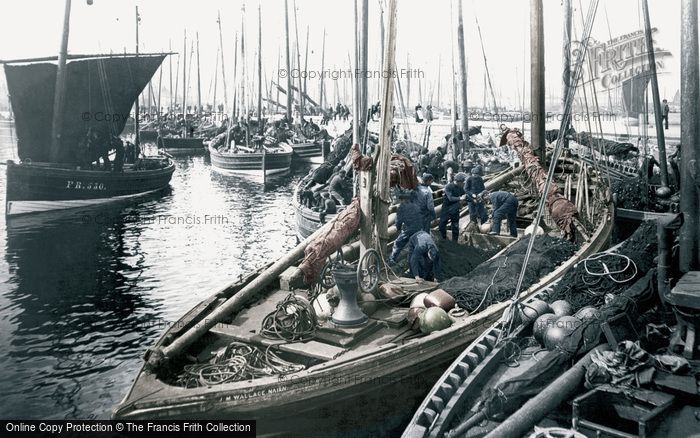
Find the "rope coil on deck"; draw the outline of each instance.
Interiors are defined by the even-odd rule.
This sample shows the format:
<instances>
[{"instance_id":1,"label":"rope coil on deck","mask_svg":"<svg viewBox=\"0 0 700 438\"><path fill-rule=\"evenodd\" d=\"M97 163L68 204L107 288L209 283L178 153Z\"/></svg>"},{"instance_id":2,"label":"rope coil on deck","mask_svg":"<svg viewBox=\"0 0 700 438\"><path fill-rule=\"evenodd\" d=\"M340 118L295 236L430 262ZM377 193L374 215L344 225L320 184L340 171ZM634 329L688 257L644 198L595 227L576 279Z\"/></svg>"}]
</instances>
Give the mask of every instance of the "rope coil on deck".
<instances>
[{"instance_id":1,"label":"rope coil on deck","mask_svg":"<svg viewBox=\"0 0 700 438\"><path fill-rule=\"evenodd\" d=\"M276 309L265 317L262 322L261 335L267 338L274 339L279 339L289 341L304 341L312 339L319 324L315 312L309 302L291 293L277 304Z\"/></svg>"}]
</instances>

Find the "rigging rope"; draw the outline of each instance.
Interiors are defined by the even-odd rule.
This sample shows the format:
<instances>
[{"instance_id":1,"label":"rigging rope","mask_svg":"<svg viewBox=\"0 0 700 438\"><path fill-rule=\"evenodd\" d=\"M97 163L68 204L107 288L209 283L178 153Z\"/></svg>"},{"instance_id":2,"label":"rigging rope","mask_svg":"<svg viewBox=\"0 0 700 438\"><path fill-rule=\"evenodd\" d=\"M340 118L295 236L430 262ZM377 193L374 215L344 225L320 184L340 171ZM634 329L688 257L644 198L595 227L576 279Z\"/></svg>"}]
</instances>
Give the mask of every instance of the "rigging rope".
<instances>
[{"instance_id":1,"label":"rigging rope","mask_svg":"<svg viewBox=\"0 0 700 438\"><path fill-rule=\"evenodd\" d=\"M560 131L570 122L572 105L578 84L581 79L583 71L583 62L586 56L594 19L596 12L599 0L592 0L589 9L588 14L583 33L581 54L576 63L575 72L573 78L573 82L567 92L565 103L564 114L561 123ZM542 218L546 201L546 194L548 194L551 186L557 163L563 144L563 136L558 136L557 142L553 151L546 181L540 199L536 215L532 225L536 229ZM537 233L532 233L523 262L522 267L510 306L504 314L509 318L509 326L507 331L510 333L515 320L514 312L519 302L520 291Z\"/></svg>"}]
</instances>

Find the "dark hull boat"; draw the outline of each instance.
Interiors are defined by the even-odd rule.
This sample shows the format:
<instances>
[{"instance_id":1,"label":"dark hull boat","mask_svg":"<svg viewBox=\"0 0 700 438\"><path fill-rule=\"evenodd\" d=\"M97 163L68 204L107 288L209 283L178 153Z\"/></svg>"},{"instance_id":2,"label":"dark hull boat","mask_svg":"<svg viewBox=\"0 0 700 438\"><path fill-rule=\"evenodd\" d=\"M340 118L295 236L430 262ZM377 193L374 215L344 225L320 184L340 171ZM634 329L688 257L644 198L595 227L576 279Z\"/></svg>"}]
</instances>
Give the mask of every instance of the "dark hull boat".
<instances>
[{"instance_id":1,"label":"dark hull boat","mask_svg":"<svg viewBox=\"0 0 700 438\"><path fill-rule=\"evenodd\" d=\"M265 175L283 174L289 172L291 164L293 151L291 147L283 143L278 146L270 148L266 147L266 152L222 152L210 146L209 149L212 167L221 173L246 175L254 177L262 177Z\"/></svg>"},{"instance_id":2,"label":"dark hull boat","mask_svg":"<svg viewBox=\"0 0 700 438\"><path fill-rule=\"evenodd\" d=\"M122 160L121 171L92 170L97 156L104 155L119 142L118 137L129 119L131 106L166 56L161 54L119 55L70 55L63 70L65 93L61 115L54 119L54 92L58 67L56 58L8 61L4 65L16 123L20 163L7 162L7 183L6 212L8 216L99 204L154 192L167 187L175 167L166 157L134 159L135 163L127 164ZM52 142L52 125L60 124L58 140ZM112 165L117 167L115 156Z\"/></svg>"},{"instance_id":3,"label":"dark hull boat","mask_svg":"<svg viewBox=\"0 0 700 438\"><path fill-rule=\"evenodd\" d=\"M429 387L427 383L436 373L436 368L447 362L500 316L506 304L496 303L470 315L455 316L451 327L420 337L411 336L404 324L407 308L384 306L371 315L369 324L360 329L344 329L323 323L314 339L302 341L281 341L260 336L260 328L265 315L274 310L282 299L295 289L294 282L300 273L297 264L308 244L334 225L329 224L304 241L283 258L234 284L219 291L195 307L166 332L147 356L148 361L140 371L132 388L115 412L115 417L123 419L206 418L249 418L258 420L257 432L261 434L297 434L318 432L319 420L324 426L324 431L347 431L348 426L357 433L363 433L361 424L352 425L347 419L367 404L386 406L386 394L391 392L394 405L397 401L413 400ZM240 342L278 354L288 362L305 365L291 373L192 387L178 383L172 372L187 366L188 358L203 363L220 349ZM558 277L574 262L607 244L611 227L610 213L605 210L599 223L585 232L587 239L573 258L566 261L524 294L528 294ZM226 315L222 321L202 333L177 355L180 359L168 363L172 346L206 320L215 321L224 311ZM406 278L393 281L414 293L436 289L437 284L430 282L419 283ZM489 182L487 186L491 191L502 187L519 174L520 168ZM359 241L342 247L345 260L357 259ZM361 423L384 414L378 411L361 413ZM389 237L395 237L394 217L389 216ZM385 414L395 419L396 411ZM208 374L203 368L200 375Z\"/></svg>"},{"instance_id":4,"label":"dark hull boat","mask_svg":"<svg viewBox=\"0 0 700 438\"><path fill-rule=\"evenodd\" d=\"M183 138L179 137L160 137L158 140L158 146L163 149L168 153L172 155L178 155L201 154L206 153L207 149L204 144L204 139L196 137L187 137Z\"/></svg>"},{"instance_id":5,"label":"dark hull boat","mask_svg":"<svg viewBox=\"0 0 700 438\"><path fill-rule=\"evenodd\" d=\"M175 168L173 163L166 160L149 159L159 167L152 170L135 170L132 165L126 165L122 173L92 170L79 170L48 163L27 163L17 164L11 161L7 163L6 214L10 216L87 206L117 201L153 193L168 187L171 178Z\"/></svg>"}]
</instances>

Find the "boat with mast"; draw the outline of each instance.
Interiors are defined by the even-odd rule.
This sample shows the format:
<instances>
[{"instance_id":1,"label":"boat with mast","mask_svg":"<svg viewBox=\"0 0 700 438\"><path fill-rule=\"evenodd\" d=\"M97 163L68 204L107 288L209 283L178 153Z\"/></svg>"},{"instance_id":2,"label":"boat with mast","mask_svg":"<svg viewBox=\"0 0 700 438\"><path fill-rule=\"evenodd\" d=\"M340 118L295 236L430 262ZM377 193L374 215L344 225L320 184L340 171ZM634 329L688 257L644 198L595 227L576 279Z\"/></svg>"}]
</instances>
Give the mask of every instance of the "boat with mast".
<instances>
[{"instance_id":1,"label":"boat with mast","mask_svg":"<svg viewBox=\"0 0 700 438\"><path fill-rule=\"evenodd\" d=\"M165 157L126 158L123 143L118 137L127 122L131 108L144 88L167 55L163 53L147 54L139 53L99 55L68 55L68 47L71 1L66 0L61 48L58 57L11 60L3 61L11 101L16 120L19 162L7 161L6 215L10 216L105 203L159 191L168 187L175 165ZM109 163L108 152L113 146L118 151L113 163ZM107 163L101 168L94 163L100 156Z\"/></svg>"},{"instance_id":2,"label":"boat with mast","mask_svg":"<svg viewBox=\"0 0 700 438\"><path fill-rule=\"evenodd\" d=\"M233 125L236 114L237 103L234 103L232 113L229 119L226 131L213 139L208 146L211 160L212 168L222 173L244 175L265 181L268 175L286 174L290 169L293 151L289 145L280 143L261 134L264 122L261 116L262 86L258 87L258 106L259 116L255 126L259 134L251 140L251 131L254 125L251 123L246 90L245 41L245 31L244 18L242 18L241 37L241 87L239 108L243 117ZM261 35L262 29L261 12L259 8L258 59L261 60ZM258 69L258 81L262 80L262 71ZM242 5L242 17L245 17L245 5ZM237 62L234 60L234 74L236 69Z\"/></svg>"}]
</instances>

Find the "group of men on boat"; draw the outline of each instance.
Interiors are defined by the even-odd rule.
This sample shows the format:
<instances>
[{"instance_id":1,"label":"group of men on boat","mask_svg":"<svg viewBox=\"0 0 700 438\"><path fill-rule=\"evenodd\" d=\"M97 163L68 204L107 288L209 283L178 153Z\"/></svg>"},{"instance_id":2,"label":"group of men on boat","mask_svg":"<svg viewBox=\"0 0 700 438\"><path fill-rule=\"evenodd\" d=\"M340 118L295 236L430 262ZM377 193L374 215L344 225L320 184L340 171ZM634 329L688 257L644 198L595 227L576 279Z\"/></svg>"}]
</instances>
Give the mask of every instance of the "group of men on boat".
<instances>
[{"instance_id":1,"label":"group of men on boat","mask_svg":"<svg viewBox=\"0 0 700 438\"><path fill-rule=\"evenodd\" d=\"M82 169L91 169L95 167L99 169L110 170L114 172L122 172L125 164L136 164L141 152L139 146L129 141L124 141L117 135L112 134L108 125L94 125L88 127L85 135L79 143L75 156L75 161ZM114 152L114 161L110 160L110 153Z\"/></svg>"},{"instance_id":2,"label":"group of men on boat","mask_svg":"<svg viewBox=\"0 0 700 438\"><path fill-rule=\"evenodd\" d=\"M321 125L326 125L329 121L334 120L348 120L350 114L350 110L347 105L342 104L338 102L335 108L331 105L326 109L321 109L322 114L323 116L320 122Z\"/></svg>"}]
</instances>

